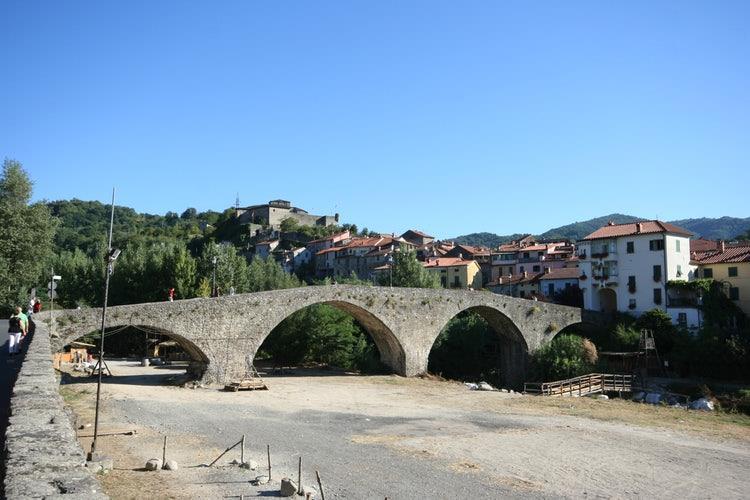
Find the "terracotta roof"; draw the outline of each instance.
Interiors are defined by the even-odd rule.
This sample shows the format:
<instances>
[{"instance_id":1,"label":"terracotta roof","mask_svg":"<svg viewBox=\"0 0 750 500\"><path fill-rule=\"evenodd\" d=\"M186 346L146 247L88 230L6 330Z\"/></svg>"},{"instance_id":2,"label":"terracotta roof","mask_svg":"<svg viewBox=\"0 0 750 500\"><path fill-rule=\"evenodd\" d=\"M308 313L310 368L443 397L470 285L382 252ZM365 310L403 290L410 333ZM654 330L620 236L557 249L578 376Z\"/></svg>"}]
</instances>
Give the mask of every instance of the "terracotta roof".
<instances>
[{"instance_id":1,"label":"terracotta roof","mask_svg":"<svg viewBox=\"0 0 750 500\"><path fill-rule=\"evenodd\" d=\"M697 239L690 239L690 252L704 252L719 249L719 242L717 241L699 238Z\"/></svg>"},{"instance_id":2,"label":"terracotta roof","mask_svg":"<svg viewBox=\"0 0 750 500\"><path fill-rule=\"evenodd\" d=\"M452 248L452 249L456 248L467 251L470 254L476 255L485 254L489 255L490 251L489 248L459 244Z\"/></svg>"},{"instance_id":3,"label":"terracotta roof","mask_svg":"<svg viewBox=\"0 0 750 500\"><path fill-rule=\"evenodd\" d=\"M308 244L314 243L318 243L327 241L331 241L336 238L344 235L348 235L349 231L348 230L340 233L335 234L322 238L309 241Z\"/></svg>"},{"instance_id":4,"label":"terracotta roof","mask_svg":"<svg viewBox=\"0 0 750 500\"><path fill-rule=\"evenodd\" d=\"M737 263L750 262L750 243L726 245L724 253L719 250L697 253L693 258L693 262L702 265L706 264L729 263Z\"/></svg>"},{"instance_id":5,"label":"terracotta roof","mask_svg":"<svg viewBox=\"0 0 750 500\"><path fill-rule=\"evenodd\" d=\"M518 244L502 244L498 247L498 251L503 252L518 252L520 248Z\"/></svg>"},{"instance_id":6,"label":"terracotta roof","mask_svg":"<svg viewBox=\"0 0 750 500\"><path fill-rule=\"evenodd\" d=\"M441 257L439 258L435 258L423 263L423 266L427 268L437 268L448 267L463 266L467 266L476 261L459 258L447 257Z\"/></svg>"},{"instance_id":7,"label":"terracotta roof","mask_svg":"<svg viewBox=\"0 0 750 500\"><path fill-rule=\"evenodd\" d=\"M409 230L408 230L401 235L403 237L405 234L410 233L410 232L422 237L429 238L434 238L434 237L427 234L417 230L411 229Z\"/></svg>"},{"instance_id":8,"label":"terracotta roof","mask_svg":"<svg viewBox=\"0 0 750 500\"><path fill-rule=\"evenodd\" d=\"M539 278L542 280L569 279L577 279L581 274L581 269L577 268L559 268L557 269L551 269L549 273L545 273Z\"/></svg>"},{"instance_id":9,"label":"terracotta roof","mask_svg":"<svg viewBox=\"0 0 750 500\"><path fill-rule=\"evenodd\" d=\"M689 237L693 234L683 228L657 220L645 221L636 223L614 224L607 225L600 228L583 238L583 240L590 240L628 236L640 234L670 233Z\"/></svg>"},{"instance_id":10,"label":"terracotta roof","mask_svg":"<svg viewBox=\"0 0 750 500\"><path fill-rule=\"evenodd\" d=\"M332 247L330 248L321 250L317 252L316 251L316 255L321 255L336 251L341 249L344 247Z\"/></svg>"}]
</instances>

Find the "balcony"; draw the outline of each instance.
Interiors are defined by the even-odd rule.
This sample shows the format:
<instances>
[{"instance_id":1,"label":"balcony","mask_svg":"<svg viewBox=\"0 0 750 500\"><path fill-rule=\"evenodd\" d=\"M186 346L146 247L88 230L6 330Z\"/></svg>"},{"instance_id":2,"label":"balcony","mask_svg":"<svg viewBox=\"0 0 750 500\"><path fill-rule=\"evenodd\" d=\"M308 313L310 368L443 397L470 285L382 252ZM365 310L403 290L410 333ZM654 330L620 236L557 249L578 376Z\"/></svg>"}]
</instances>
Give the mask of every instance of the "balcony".
<instances>
[{"instance_id":1,"label":"balcony","mask_svg":"<svg viewBox=\"0 0 750 500\"><path fill-rule=\"evenodd\" d=\"M599 250L601 251L593 252L591 254L591 258L594 259L603 259L608 257L609 256L609 252L605 250Z\"/></svg>"},{"instance_id":2,"label":"balcony","mask_svg":"<svg viewBox=\"0 0 750 500\"><path fill-rule=\"evenodd\" d=\"M674 298L668 297L667 303L667 307L676 308L695 308L699 307L699 304L697 298L683 297L678 297Z\"/></svg>"},{"instance_id":3,"label":"balcony","mask_svg":"<svg viewBox=\"0 0 750 500\"><path fill-rule=\"evenodd\" d=\"M517 259L519 264L520 263L533 263L538 262L541 260L540 259L537 255L536 257L532 257L524 258L522 257Z\"/></svg>"}]
</instances>

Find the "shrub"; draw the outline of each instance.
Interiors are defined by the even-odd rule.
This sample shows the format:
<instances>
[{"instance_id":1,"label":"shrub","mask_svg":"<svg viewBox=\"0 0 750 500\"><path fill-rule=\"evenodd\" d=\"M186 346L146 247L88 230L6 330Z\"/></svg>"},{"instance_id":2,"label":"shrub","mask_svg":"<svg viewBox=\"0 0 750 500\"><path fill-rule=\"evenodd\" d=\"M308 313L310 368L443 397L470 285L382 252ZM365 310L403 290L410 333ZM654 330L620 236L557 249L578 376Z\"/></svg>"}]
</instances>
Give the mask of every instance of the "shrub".
<instances>
[{"instance_id":1,"label":"shrub","mask_svg":"<svg viewBox=\"0 0 750 500\"><path fill-rule=\"evenodd\" d=\"M624 324L618 324L615 328L614 335L617 349L625 351L633 351L638 349L640 338L640 332L632 326L627 326Z\"/></svg>"},{"instance_id":2,"label":"shrub","mask_svg":"<svg viewBox=\"0 0 750 500\"><path fill-rule=\"evenodd\" d=\"M574 335L559 335L537 350L532 356L534 372L537 379L547 381L569 378L591 372L597 360L596 348L590 340Z\"/></svg>"}]
</instances>

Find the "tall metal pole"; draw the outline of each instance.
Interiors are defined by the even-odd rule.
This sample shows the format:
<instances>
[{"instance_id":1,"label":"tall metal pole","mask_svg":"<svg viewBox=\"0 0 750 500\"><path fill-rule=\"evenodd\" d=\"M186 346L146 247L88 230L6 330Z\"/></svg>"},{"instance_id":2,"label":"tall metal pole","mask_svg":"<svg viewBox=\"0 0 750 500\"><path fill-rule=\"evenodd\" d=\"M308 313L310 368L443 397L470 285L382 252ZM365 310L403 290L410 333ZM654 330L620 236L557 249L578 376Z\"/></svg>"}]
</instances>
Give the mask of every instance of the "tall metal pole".
<instances>
[{"instance_id":1,"label":"tall metal pole","mask_svg":"<svg viewBox=\"0 0 750 500\"><path fill-rule=\"evenodd\" d=\"M104 301L102 311L102 319L100 337L98 368L98 375L95 414L94 436L91 447L91 456L96 452L96 448L98 433L100 398L103 369L104 343L104 339L108 293L109 283L112 272L112 241L114 210L115 190L113 187L112 195L111 214L109 232L106 275Z\"/></svg>"},{"instance_id":2,"label":"tall metal pole","mask_svg":"<svg viewBox=\"0 0 750 500\"><path fill-rule=\"evenodd\" d=\"M54 336L54 328L55 324L54 317L54 296L55 292L54 283L55 283L54 276L55 276L54 272L54 268L51 268L51 279L49 287L50 288L49 293L50 301L51 299L50 306L50 322L51 336L55 337Z\"/></svg>"}]
</instances>

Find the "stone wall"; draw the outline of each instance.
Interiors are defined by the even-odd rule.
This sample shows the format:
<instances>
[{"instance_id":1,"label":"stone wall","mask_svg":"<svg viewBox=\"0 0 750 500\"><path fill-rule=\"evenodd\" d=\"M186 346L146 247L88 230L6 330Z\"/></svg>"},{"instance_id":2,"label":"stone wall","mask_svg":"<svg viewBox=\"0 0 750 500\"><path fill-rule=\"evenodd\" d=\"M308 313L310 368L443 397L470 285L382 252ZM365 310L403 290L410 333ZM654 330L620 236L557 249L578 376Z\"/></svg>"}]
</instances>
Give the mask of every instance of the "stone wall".
<instances>
[{"instance_id":1,"label":"stone wall","mask_svg":"<svg viewBox=\"0 0 750 500\"><path fill-rule=\"evenodd\" d=\"M7 458L6 463L5 492L7 498L58 498L104 499L108 497L102 493L100 484L85 466L85 455L78 442L70 416L59 393L59 384L52 366L52 356L48 330L37 322L36 333L30 339L26 354L11 399L11 414L6 435Z\"/></svg>"}]
</instances>

